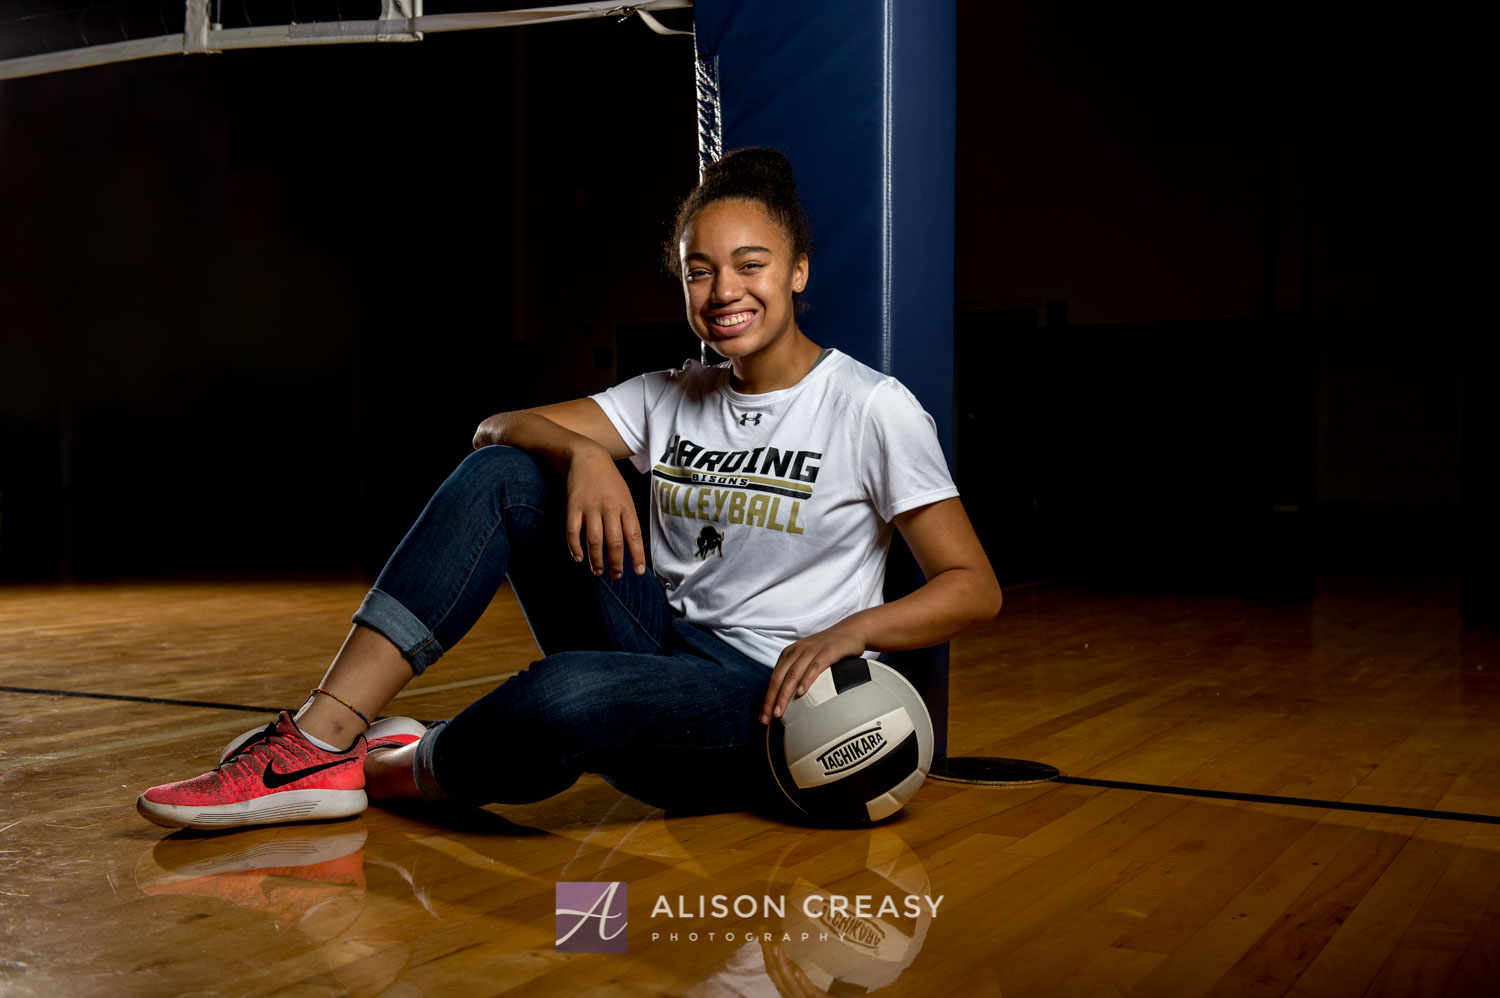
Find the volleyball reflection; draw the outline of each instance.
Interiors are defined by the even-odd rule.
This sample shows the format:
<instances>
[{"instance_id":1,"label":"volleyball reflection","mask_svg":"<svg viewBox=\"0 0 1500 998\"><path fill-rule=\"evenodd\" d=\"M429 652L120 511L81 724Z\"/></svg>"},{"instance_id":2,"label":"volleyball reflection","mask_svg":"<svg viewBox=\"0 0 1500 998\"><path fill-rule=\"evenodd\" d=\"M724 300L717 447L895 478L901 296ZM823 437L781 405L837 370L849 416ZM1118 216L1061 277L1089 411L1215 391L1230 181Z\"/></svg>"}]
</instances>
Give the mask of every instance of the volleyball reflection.
<instances>
[{"instance_id":1,"label":"volleyball reflection","mask_svg":"<svg viewBox=\"0 0 1500 998\"><path fill-rule=\"evenodd\" d=\"M821 830L800 837L782 852L764 883L765 895L785 898L784 915L770 918L732 954L719 971L687 992L689 998L716 998L733 994L799 996L872 992L890 986L914 963L932 923L934 894L925 865L913 849L890 827L859 831Z\"/></svg>"}]
</instances>

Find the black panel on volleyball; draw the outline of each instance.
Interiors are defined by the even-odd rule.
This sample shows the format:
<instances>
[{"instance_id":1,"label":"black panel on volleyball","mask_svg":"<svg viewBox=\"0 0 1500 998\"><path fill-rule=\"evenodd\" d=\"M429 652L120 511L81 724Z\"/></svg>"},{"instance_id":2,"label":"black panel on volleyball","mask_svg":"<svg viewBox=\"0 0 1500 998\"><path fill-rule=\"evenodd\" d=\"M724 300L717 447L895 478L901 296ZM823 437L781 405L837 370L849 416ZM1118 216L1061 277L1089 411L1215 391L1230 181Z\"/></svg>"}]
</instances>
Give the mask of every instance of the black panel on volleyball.
<instances>
[{"instance_id":1,"label":"black panel on volleyball","mask_svg":"<svg viewBox=\"0 0 1500 998\"><path fill-rule=\"evenodd\" d=\"M868 665L863 658L851 657L834 664L830 670L837 691L841 693L846 690L870 682L870 673Z\"/></svg>"}]
</instances>

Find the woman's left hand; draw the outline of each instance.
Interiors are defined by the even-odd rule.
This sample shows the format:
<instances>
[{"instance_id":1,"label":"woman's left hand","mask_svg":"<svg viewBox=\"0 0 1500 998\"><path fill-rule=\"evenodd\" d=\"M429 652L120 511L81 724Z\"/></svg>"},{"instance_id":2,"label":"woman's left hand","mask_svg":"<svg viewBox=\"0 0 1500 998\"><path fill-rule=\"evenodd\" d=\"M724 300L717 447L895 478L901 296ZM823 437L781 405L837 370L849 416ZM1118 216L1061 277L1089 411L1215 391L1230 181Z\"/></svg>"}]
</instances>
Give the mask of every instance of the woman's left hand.
<instances>
[{"instance_id":1,"label":"woman's left hand","mask_svg":"<svg viewBox=\"0 0 1500 998\"><path fill-rule=\"evenodd\" d=\"M779 717L794 696L800 696L824 670L845 658L862 655L866 650L865 636L854 615L829 628L802 639L786 647L780 655L771 675L760 716L761 724L769 724L772 717Z\"/></svg>"}]
</instances>

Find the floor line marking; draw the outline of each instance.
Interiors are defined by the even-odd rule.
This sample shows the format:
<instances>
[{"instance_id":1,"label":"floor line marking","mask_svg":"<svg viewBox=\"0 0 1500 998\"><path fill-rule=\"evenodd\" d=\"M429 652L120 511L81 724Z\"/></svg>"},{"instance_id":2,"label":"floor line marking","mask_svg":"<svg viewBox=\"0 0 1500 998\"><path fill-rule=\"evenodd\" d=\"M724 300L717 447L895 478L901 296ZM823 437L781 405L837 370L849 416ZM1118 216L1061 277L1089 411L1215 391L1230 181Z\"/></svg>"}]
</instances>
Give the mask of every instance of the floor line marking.
<instances>
[{"instance_id":1,"label":"floor line marking","mask_svg":"<svg viewBox=\"0 0 1500 998\"><path fill-rule=\"evenodd\" d=\"M1405 807L1399 806L1300 798L1227 791L1201 789L1066 776L1059 776L1050 781L1068 784L1137 791L1281 805L1409 816L1496 824L1500 824L1500 816Z\"/></svg>"},{"instance_id":2,"label":"floor line marking","mask_svg":"<svg viewBox=\"0 0 1500 998\"><path fill-rule=\"evenodd\" d=\"M0 770L15 768L27 764L73 758L120 749L180 739L185 736L245 727L246 719L242 717L229 720L222 720L216 723L176 729L166 732L94 744L77 748L10 758L0 758ZM275 717L273 712L263 716L267 722Z\"/></svg>"},{"instance_id":3,"label":"floor line marking","mask_svg":"<svg viewBox=\"0 0 1500 998\"><path fill-rule=\"evenodd\" d=\"M519 670L513 670L508 672L477 677L440 684L406 689L396 695L397 699L482 684L496 684L518 674Z\"/></svg>"},{"instance_id":4,"label":"floor line marking","mask_svg":"<svg viewBox=\"0 0 1500 998\"><path fill-rule=\"evenodd\" d=\"M1278 805L1418 817L1422 818L1500 824L1500 816L1386 805L1312 799L1098 779L1059 775L1052 782L1095 787ZM13 758L0 758L0 769L9 769L28 763L70 758L176 739L189 735L221 730L242 725L243 718L157 734L90 745L85 747ZM233 710L261 714L269 721L275 717L277 709L223 703L76 691L54 690L0 685L0 692L91 698ZM494 684L517 673L508 672L404 690L396 696L400 698L488 683Z\"/></svg>"},{"instance_id":5,"label":"floor line marking","mask_svg":"<svg viewBox=\"0 0 1500 998\"><path fill-rule=\"evenodd\" d=\"M206 701L93 692L21 687L0 684L0 692L110 700L231 710L255 713L276 712L277 708Z\"/></svg>"},{"instance_id":6,"label":"floor line marking","mask_svg":"<svg viewBox=\"0 0 1500 998\"><path fill-rule=\"evenodd\" d=\"M213 732L245 726L247 719L242 717L193 727L175 729L169 732L93 744L76 748L9 758L0 757L0 770L11 769L27 764L72 758L172 740L196 734ZM187 706L261 714L265 722L275 719L278 709L234 704L76 691L41 689L3 685L0 691L27 694L61 696ZM405 690L397 698L482 684L494 684L516 673L508 672Z\"/></svg>"},{"instance_id":7,"label":"floor line marking","mask_svg":"<svg viewBox=\"0 0 1500 998\"><path fill-rule=\"evenodd\" d=\"M241 711L253 713L274 713L283 708L185 699L67 690L0 685L0 691L22 694L56 696L111 700ZM405 689L396 695L397 699L483 684L495 685L517 673L512 671L450 682Z\"/></svg>"}]
</instances>

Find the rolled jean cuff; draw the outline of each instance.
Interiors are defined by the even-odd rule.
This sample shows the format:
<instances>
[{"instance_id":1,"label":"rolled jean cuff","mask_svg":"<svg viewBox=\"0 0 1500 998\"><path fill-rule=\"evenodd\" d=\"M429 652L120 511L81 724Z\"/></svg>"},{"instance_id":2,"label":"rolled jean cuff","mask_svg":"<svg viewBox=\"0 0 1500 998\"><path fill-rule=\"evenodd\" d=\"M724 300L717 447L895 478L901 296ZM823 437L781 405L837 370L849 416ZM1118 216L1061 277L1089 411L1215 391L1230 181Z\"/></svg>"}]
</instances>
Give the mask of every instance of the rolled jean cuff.
<instances>
[{"instance_id":1,"label":"rolled jean cuff","mask_svg":"<svg viewBox=\"0 0 1500 998\"><path fill-rule=\"evenodd\" d=\"M441 720L430 726L419 741L413 762L413 774L418 789L424 799L430 802L438 802L451 800L452 796L442 789L433 772L433 754L437 736L449 721Z\"/></svg>"},{"instance_id":2,"label":"rolled jean cuff","mask_svg":"<svg viewBox=\"0 0 1500 998\"><path fill-rule=\"evenodd\" d=\"M444 649L431 630L416 616L396 599L378 588L371 588L352 618L353 623L371 628L392 642L408 661L414 673L420 675L444 653Z\"/></svg>"}]
</instances>

